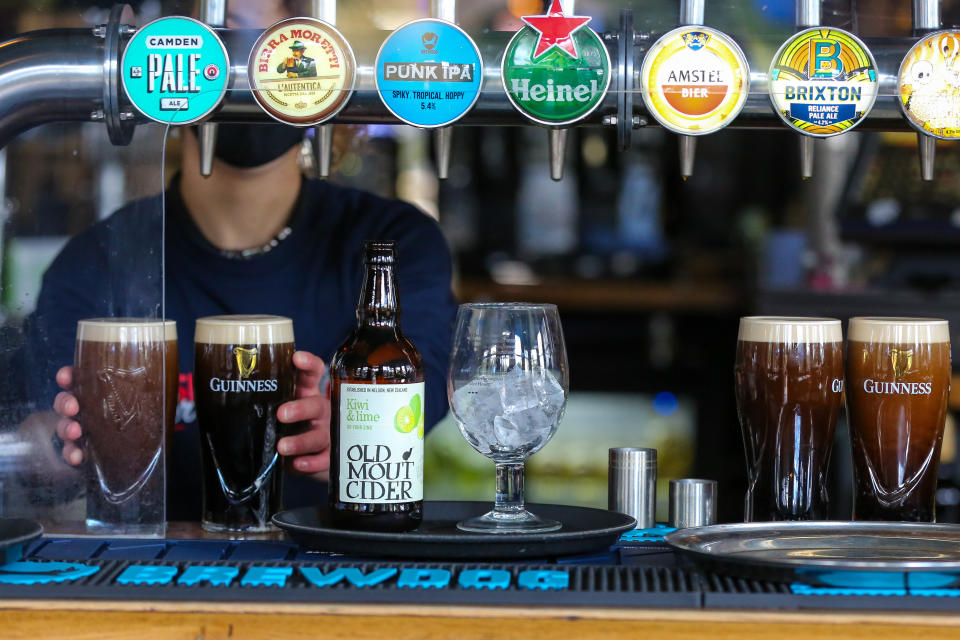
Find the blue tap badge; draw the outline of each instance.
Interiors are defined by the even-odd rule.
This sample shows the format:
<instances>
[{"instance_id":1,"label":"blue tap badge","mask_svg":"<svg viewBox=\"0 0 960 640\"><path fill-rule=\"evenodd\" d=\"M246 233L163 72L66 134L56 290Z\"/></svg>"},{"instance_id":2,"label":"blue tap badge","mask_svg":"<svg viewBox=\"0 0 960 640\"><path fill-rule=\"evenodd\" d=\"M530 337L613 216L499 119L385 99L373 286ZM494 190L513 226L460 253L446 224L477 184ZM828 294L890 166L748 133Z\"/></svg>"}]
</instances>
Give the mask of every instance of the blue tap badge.
<instances>
[{"instance_id":1,"label":"blue tap badge","mask_svg":"<svg viewBox=\"0 0 960 640\"><path fill-rule=\"evenodd\" d=\"M229 78L229 61L226 49L219 37L211 28L196 20L184 17L170 17L157 19L140 28L128 43L122 58L121 69L123 87L134 107L146 117L157 122L184 125L202 120L216 109L224 96Z\"/></svg>"},{"instance_id":2,"label":"blue tap badge","mask_svg":"<svg viewBox=\"0 0 960 640\"><path fill-rule=\"evenodd\" d=\"M473 106L479 97L482 85L483 65L479 50L469 35L453 23L434 19L425 19L411 22L394 31L382 45L376 60L376 81L380 98L391 113L404 122L418 127L431 128L449 125L464 116Z\"/></svg>"}]
</instances>

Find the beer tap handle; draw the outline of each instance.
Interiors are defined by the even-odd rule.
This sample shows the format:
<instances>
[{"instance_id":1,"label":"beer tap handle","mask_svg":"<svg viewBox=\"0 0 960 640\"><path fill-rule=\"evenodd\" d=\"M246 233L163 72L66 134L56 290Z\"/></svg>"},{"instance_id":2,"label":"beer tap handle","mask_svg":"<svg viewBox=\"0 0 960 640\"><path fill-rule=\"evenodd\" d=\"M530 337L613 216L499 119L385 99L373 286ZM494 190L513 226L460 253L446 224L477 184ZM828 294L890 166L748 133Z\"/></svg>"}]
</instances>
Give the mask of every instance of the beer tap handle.
<instances>
[{"instance_id":1,"label":"beer tap handle","mask_svg":"<svg viewBox=\"0 0 960 640\"><path fill-rule=\"evenodd\" d=\"M550 170L551 178L555 181L560 181L563 179L568 129L564 128L552 128L548 130L549 134L549 152Z\"/></svg>"},{"instance_id":2,"label":"beer tap handle","mask_svg":"<svg viewBox=\"0 0 960 640\"><path fill-rule=\"evenodd\" d=\"M820 25L822 17L822 11L821 0L796 0L795 11L795 21L798 31L803 29ZM801 176L804 181L813 177L815 152L815 139L809 136L800 134L800 150Z\"/></svg>"},{"instance_id":3,"label":"beer tap handle","mask_svg":"<svg viewBox=\"0 0 960 640\"><path fill-rule=\"evenodd\" d=\"M438 179L445 180L448 176L452 145L452 131L450 127L441 127L434 132L434 140ZM431 0L431 17L453 23L456 23L456 0Z\"/></svg>"},{"instance_id":4,"label":"beer tap handle","mask_svg":"<svg viewBox=\"0 0 960 640\"><path fill-rule=\"evenodd\" d=\"M913 26L914 35L919 36L925 33L939 29L941 25L940 5L939 0L912 0ZM936 142L935 138L924 133L917 133L920 158L921 176L923 181L932 181L934 177Z\"/></svg>"},{"instance_id":5,"label":"beer tap handle","mask_svg":"<svg viewBox=\"0 0 960 640\"><path fill-rule=\"evenodd\" d=\"M317 177L324 179L329 177L332 163L333 124L323 124L314 127L314 136L312 147L314 158L314 168ZM312 0L312 10L313 16L335 26L337 14L337 0Z\"/></svg>"},{"instance_id":6,"label":"beer tap handle","mask_svg":"<svg viewBox=\"0 0 960 640\"><path fill-rule=\"evenodd\" d=\"M203 177L209 177L212 173L214 155L217 133L217 124L210 122L199 125L199 134L200 172ZM226 0L204 0L200 5L199 19L211 27L224 27L226 20Z\"/></svg>"},{"instance_id":7,"label":"beer tap handle","mask_svg":"<svg viewBox=\"0 0 960 640\"><path fill-rule=\"evenodd\" d=\"M695 163L696 145L696 137L683 135L680 138L680 154L681 176L684 181L692 176ZM685 25L704 25L705 0L680 0L680 24Z\"/></svg>"}]
</instances>

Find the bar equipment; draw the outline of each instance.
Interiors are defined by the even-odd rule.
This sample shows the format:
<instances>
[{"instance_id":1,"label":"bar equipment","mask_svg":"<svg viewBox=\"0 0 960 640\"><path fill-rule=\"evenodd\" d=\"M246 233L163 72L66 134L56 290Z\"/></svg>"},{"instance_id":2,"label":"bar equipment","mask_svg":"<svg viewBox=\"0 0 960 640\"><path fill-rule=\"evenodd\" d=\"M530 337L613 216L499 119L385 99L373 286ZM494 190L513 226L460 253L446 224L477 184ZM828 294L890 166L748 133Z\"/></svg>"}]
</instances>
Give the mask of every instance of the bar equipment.
<instances>
[{"instance_id":1,"label":"bar equipment","mask_svg":"<svg viewBox=\"0 0 960 640\"><path fill-rule=\"evenodd\" d=\"M718 485L717 481L700 479L675 479L670 481L669 488L669 525L679 529L697 527L716 524L717 514Z\"/></svg>"},{"instance_id":2,"label":"bar equipment","mask_svg":"<svg viewBox=\"0 0 960 640\"><path fill-rule=\"evenodd\" d=\"M819 25L821 21L821 0L796 0L796 25L798 30ZM815 151L815 140L808 136L800 135L801 177L805 180L812 178L813 174Z\"/></svg>"},{"instance_id":3,"label":"bar equipment","mask_svg":"<svg viewBox=\"0 0 960 640\"><path fill-rule=\"evenodd\" d=\"M681 176L684 180L692 176L694 171L696 148L696 138L692 136L681 135L679 139L680 150ZM680 0L680 25L704 25L705 0Z\"/></svg>"},{"instance_id":4,"label":"bar equipment","mask_svg":"<svg viewBox=\"0 0 960 640\"><path fill-rule=\"evenodd\" d=\"M940 29L941 25L940 5L939 0L913 0L912 6L914 35L919 36ZM936 144L936 138L924 133L917 133L921 171L921 176L924 181L933 181L934 175Z\"/></svg>"},{"instance_id":5,"label":"bar equipment","mask_svg":"<svg viewBox=\"0 0 960 640\"><path fill-rule=\"evenodd\" d=\"M434 133L434 139L438 179L444 180L448 177L452 144L452 132L450 127L440 127ZM456 0L431 0L431 15L435 18L456 24Z\"/></svg>"},{"instance_id":6,"label":"bar equipment","mask_svg":"<svg viewBox=\"0 0 960 640\"><path fill-rule=\"evenodd\" d=\"M315 170L319 178L326 178L330 176L333 138L333 124L323 124L314 127L315 134L312 147L313 151ZM337 17L337 0L312 0L312 16L336 26Z\"/></svg>"},{"instance_id":7,"label":"bar equipment","mask_svg":"<svg viewBox=\"0 0 960 640\"><path fill-rule=\"evenodd\" d=\"M657 450L648 448L626 448L609 448L608 485L608 510L633 516L637 521L637 528L644 529L656 526L656 492L657 470Z\"/></svg>"},{"instance_id":8,"label":"bar equipment","mask_svg":"<svg viewBox=\"0 0 960 640\"><path fill-rule=\"evenodd\" d=\"M217 131L217 124L213 122L205 122L199 125L198 137L200 160L200 171L202 176L209 177L212 173L213 162ZM203 0L200 5L199 17L200 21L205 23L212 27L224 27L226 23L226 0Z\"/></svg>"}]
</instances>

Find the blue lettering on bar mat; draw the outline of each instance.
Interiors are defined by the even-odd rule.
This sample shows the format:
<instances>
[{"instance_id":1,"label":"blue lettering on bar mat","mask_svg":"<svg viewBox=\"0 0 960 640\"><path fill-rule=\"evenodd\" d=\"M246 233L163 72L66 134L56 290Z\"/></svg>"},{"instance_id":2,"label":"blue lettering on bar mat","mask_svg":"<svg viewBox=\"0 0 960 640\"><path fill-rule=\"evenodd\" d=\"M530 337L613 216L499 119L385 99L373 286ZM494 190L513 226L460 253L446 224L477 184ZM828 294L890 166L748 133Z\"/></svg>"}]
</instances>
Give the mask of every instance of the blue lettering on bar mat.
<instances>
[{"instance_id":1,"label":"blue lettering on bar mat","mask_svg":"<svg viewBox=\"0 0 960 640\"><path fill-rule=\"evenodd\" d=\"M663 525L657 525L657 526L645 529L634 529L623 534L618 542L620 544L631 542L644 542L663 541L665 535L676 530L676 528Z\"/></svg>"},{"instance_id":2,"label":"blue lettering on bar mat","mask_svg":"<svg viewBox=\"0 0 960 640\"><path fill-rule=\"evenodd\" d=\"M518 587L529 590L548 590L553 589L558 590L567 589L569 585L569 574L564 571L538 571L528 570L520 573L518 577Z\"/></svg>"},{"instance_id":3,"label":"blue lettering on bar mat","mask_svg":"<svg viewBox=\"0 0 960 640\"><path fill-rule=\"evenodd\" d=\"M301 574L312 584L317 587L325 587L334 585L345 578L352 586L360 588L374 586L396 575L398 571L396 568L381 568L366 574L355 568L338 568L326 575L317 567L299 567Z\"/></svg>"},{"instance_id":4,"label":"blue lettering on bar mat","mask_svg":"<svg viewBox=\"0 0 960 640\"><path fill-rule=\"evenodd\" d=\"M441 569L404 569L400 574L397 584L398 588L436 588L440 589L445 588L449 584L451 575L450 571Z\"/></svg>"},{"instance_id":5,"label":"blue lettering on bar mat","mask_svg":"<svg viewBox=\"0 0 960 640\"><path fill-rule=\"evenodd\" d=\"M130 565L116 579L117 583L122 584L145 585L165 585L170 583L178 571L177 567L160 565Z\"/></svg>"},{"instance_id":6,"label":"blue lettering on bar mat","mask_svg":"<svg viewBox=\"0 0 960 640\"><path fill-rule=\"evenodd\" d=\"M483 570L471 569L462 571L459 575L458 582L461 587L467 589L507 589L510 585L512 577L509 571L503 570Z\"/></svg>"},{"instance_id":7,"label":"blue lettering on bar mat","mask_svg":"<svg viewBox=\"0 0 960 640\"><path fill-rule=\"evenodd\" d=\"M241 581L241 585L246 586L269 586L282 587L286 586L286 580L293 572L293 567L281 567L251 566Z\"/></svg>"},{"instance_id":8,"label":"blue lettering on bar mat","mask_svg":"<svg viewBox=\"0 0 960 640\"><path fill-rule=\"evenodd\" d=\"M0 568L0 584L36 585L72 581L92 575L99 571L99 567L75 563L57 562L39 562L25 561L6 564Z\"/></svg>"},{"instance_id":9,"label":"blue lettering on bar mat","mask_svg":"<svg viewBox=\"0 0 960 640\"><path fill-rule=\"evenodd\" d=\"M178 579L178 584L193 585L208 581L211 586L229 586L233 579L238 575L239 571L238 567L228 566L201 566L191 565L186 568L184 572Z\"/></svg>"}]
</instances>

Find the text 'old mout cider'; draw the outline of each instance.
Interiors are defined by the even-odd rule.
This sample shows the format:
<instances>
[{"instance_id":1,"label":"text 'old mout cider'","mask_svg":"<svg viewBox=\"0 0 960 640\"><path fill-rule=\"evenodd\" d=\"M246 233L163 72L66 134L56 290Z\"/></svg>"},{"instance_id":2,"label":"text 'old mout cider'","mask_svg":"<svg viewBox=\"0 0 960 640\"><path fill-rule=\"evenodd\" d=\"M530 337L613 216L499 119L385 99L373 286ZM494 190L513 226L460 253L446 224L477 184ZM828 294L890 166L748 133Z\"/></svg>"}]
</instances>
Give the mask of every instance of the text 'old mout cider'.
<instances>
[{"instance_id":1,"label":"text 'old mout cider'","mask_svg":"<svg viewBox=\"0 0 960 640\"><path fill-rule=\"evenodd\" d=\"M402 333L399 320L400 308L394 270L394 242L366 242L364 260L365 274L357 310L357 326L333 358L331 365L331 458L329 500L333 525L345 528L384 531L405 531L417 528L422 520L425 368L420 354Z\"/></svg>"}]
</instances>

